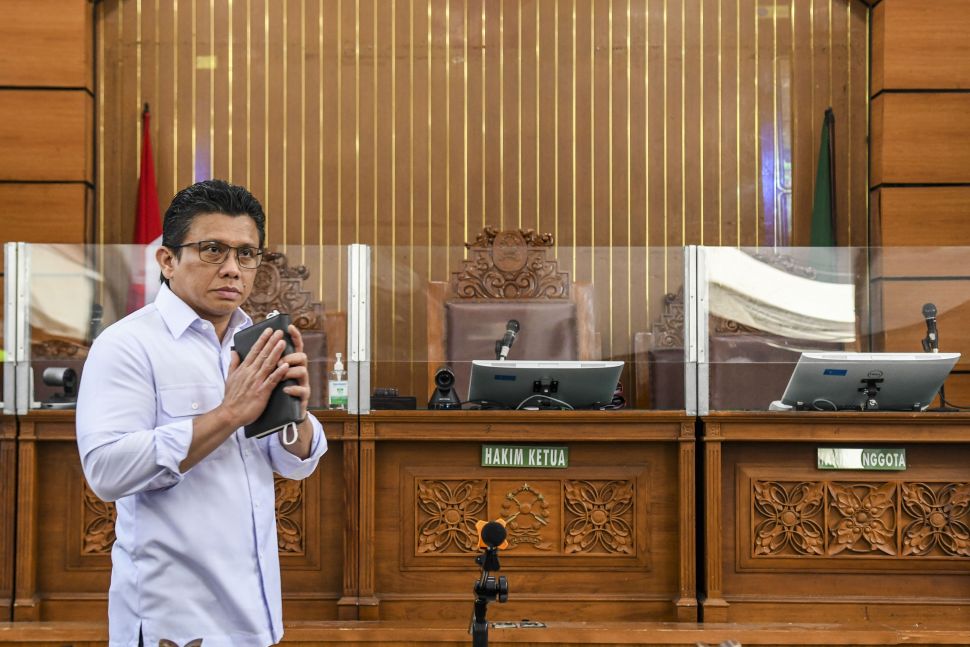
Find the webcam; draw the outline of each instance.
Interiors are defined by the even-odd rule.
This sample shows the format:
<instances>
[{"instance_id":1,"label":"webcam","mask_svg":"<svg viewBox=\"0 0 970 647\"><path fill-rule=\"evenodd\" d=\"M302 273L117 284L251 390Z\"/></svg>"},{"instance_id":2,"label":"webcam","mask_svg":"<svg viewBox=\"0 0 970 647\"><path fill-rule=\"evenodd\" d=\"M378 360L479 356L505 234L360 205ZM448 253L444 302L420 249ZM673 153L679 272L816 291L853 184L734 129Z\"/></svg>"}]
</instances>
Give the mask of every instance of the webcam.
<instances>
[{"instance_id":1,"label":"webcam","mask_svg":"<svg viewBox=\"0 0 970 647\"><path fill-rule=\"evenodd\" d=\"M461 409L461 403L454 387L455 381L455 377L454 373L450 368L442 367L437 370L434 376L435 389L430 398L428 404L428 409L444 410L451 409Z\"/></svg>"}]
</instances>

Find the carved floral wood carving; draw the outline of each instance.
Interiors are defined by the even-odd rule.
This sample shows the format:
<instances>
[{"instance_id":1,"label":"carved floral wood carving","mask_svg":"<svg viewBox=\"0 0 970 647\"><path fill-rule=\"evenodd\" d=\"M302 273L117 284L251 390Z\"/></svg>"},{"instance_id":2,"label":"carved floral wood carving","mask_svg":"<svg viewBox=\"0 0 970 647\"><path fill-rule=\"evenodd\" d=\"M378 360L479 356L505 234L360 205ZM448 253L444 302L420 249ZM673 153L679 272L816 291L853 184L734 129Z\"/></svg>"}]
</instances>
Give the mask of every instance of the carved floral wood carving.
<instances>
[{"instance_id":1,"label":"carved floral wood carving","mask_svg":"<svg viewBox=\"0 0 970 647\"><path fill-rule=\"evenodd\" d=\"M289 313L293 324L302 330L324 330L324 312L321 303L312 301L312 295L303 289L303 283L309 276L309 271L305 266L289 267L287 258L284 254L276 252L266 252L255 276L253 289L242 309L250 315L254 321L261 321L272 310Z\"/></svg>"},{"instance_id":2,"label":"carved floral wood carving","mask_svg":"<svg viewBox=\"0 0 970 647\"><path fill-rule=\"evenodd\" d=\"M110 555L112 546L115 540L115 531L116 509L114 503L105 502L98 498L90 488L86 481L82 479L82 533L81 554L86 555Z\"/></svg>"},{"instance_id":3,"label":"carved floral wood carving","mask_svg":"<svg viewBox=\"0 0 970 647\"><path fill-rule=\"evenodd\" d=\"M304 503L303 481L295 481L275 476L275 486L278 544L280 552L286 554L303 554L305 538ZM114 503L105 502L96 496L82 476L82 535L81 554L86 555L109 555L115 538L116 509Z\"/></svg>"},{"instance_id":4,"label":"carved floral wood carving","mask_svg":"<svg viewBox=\"0 0 970 647\"><path fill-rule=\"evenodd\" d=\"M305 549L304 492L303 481L290 480L274 475L278 545L280 554L303 554Z\"/></svg>"},{"instance_id":5,"label":"carved floral wood carving","mask_svg":"<svg viewBox=\"0 0 970 647\"><path fill-rule=\"evenodd\" d=\"M478 537L475 525L477 520L487 518L487 480L418 480L416 484L418 513L417 534L417 554L458 552L465 553L477 551Z\"/></svg>"},{"instance_id":6,"label":"carved floral wood carving","mask_svg":"<svg viewBox=\"0 0 970 647\"><path fill-rule=\"evenodd\" d=\"M525 482L521 487L506 493L502 506L502 516L507 522L509 551L522 544L529 544L538 550L549 551L553 549L553 543L543 538L543 530L548 526L550 511L548 502L542 493Z\"/></svg>"},{"instance_id":7,"label":"carved floral wood carving","mask_svg":"<svg viewBox=\"0 0 970 647\"><path fill-rule=\"evenodd\" d=\"M564 553L569 554L583 553L634 554L634 524L633 513L635 501L633 482L628 480L594 481L578 480L567 480L563 482L564 494Z\"/></svg>"},{"instance_id":8,"label":"carved floral wood carving","mask_svg":"<svg viewBox=\"0 0 970 647\"><path fill-rule=\"evenodd\" d=\"M547 253L553 244L553 234L538 234L532 229L499 231L491 227L485 227L473 243L465 243L472 257L465 261L461 270L452 274L452 289L459 298L507 298L567 299L569 295L569 278L568 273L558 271L557 261L547 259Z\"/></svg>"},{"instance_id":9,"label":"carved floral wood carving","mask_svg":"<svg viewBox=\"0 0 970 647\"><path fill-rule=\"evenodd\" d=\"M824 481L804 482L756 481L752 482L752 549L754 557L839 557L859 555L904 557L970 557L970 483L927 483L895 481L861 482Z\"/></svg>"}]
</instances>

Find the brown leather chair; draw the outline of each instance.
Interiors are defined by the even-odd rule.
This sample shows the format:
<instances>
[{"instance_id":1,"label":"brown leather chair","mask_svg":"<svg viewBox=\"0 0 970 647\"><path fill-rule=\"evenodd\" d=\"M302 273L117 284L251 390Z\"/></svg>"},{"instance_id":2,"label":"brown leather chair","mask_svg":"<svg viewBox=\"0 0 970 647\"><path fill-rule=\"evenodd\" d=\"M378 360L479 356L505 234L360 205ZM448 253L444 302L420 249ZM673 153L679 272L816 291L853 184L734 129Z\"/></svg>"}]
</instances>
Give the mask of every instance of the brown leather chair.
<instances>
[{"instance_id":1,"label":"brown leather chair","mask_svg":"<svg viewBox=\"0 0 970 647\"><path fill-rule=\"evenodd\" d=\"M290 315L294 325L300 330L304 341L304 351L309 358L308 369L311 386L310 408L324 407L327 400L327 374L332 368L336 352L342 352L346 361L346 313L339 311L326 311L320 302L313 301L310 292L303 289L303 282L309 278L309 271L305 266L289 267L286 256L278 252L267 252L256 274L253 291L242 307L256 322L262 321L269 312L276 310Z\"/></svg>"},{"instance_id":2,"label":"brown leather chair","mask_svg":"<svg viewBox=\"0 0 970 647\"><path fill-rule=\"evenodd\" d=\"M513 319L519 322L520 330L508 356L508 360L590 360L599 358L599 345L594 322L592 285L570 283L568 273L559 272L557 261L548 257L554 239L551 234L537 234L532 230L499 231L487 226L473 243L465 243L470 255L461 269L453 273L450 283L429 281L427 302L428 326L428 384L432 386L434 374L440 366L450 366L455 373L457 394L464 400L467 395L471 360L495 360L495 342L503 337L507 322Z\"/></svg>"}]
</instances>

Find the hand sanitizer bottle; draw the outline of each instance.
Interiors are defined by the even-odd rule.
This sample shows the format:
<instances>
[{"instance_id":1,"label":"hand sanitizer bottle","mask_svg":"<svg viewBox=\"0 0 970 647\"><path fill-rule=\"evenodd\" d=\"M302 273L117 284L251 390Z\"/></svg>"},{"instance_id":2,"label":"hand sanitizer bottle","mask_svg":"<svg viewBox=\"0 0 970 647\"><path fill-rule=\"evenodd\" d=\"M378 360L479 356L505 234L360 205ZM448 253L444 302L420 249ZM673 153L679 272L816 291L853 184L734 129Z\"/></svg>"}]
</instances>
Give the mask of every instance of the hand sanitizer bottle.
<instances>
[{"instance_id":1,"label":"hand sanitizer bottle","mask_svg":"<svg viewBox=\"0 0 970 647\"><path fill-rule=\"evenodd\" d=\"M328 386L328 404L330 409L346 409L348 402L348 384L342 360L342 353L338 352L336 358L334 365L334 370L329 373Z\"/></svg>"}]
</instances>

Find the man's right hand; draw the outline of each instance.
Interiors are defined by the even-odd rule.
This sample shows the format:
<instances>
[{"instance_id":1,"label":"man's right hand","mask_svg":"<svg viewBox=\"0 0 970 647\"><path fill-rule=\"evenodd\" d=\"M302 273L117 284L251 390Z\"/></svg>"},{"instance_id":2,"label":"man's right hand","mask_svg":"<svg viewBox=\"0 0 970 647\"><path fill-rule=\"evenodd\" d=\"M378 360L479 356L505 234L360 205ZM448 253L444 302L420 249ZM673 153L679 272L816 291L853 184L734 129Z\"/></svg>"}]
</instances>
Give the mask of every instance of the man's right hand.
<instances>
[{"instance_id":1,"label":"man's right hand","mask_svg":"<svg viewBox=\"0 0 970 647\"><path fill-rule=\"evenodd\" d=\"M223 417L234 429L250 424L258 418L265 408L273 390L285 375L289 367L287 363L279 364L286 345L283 339L283 332L266 329L253 345L245 360L241 361L237 352L233 351L226 381L224 398L220 407Z\"/></svg>"},{"instance_id":2,"label":"man's right hand","mask_svg":"<svg viewBox=\"0 0 970 647\"><path fill-rule=\"evenodd\" d=\"M186 456L180 463L179 468L183 474L216 449L240 427L255 421L263 411L274 388L283 378L290 367L285 362L277 366L285 349L281 331L271 331L267 328L254 344L244 361L240 361L239 355L234 350L228 371L223 402L212 410L193 419L193 437Z\"/></svg>"}]
</instances>

